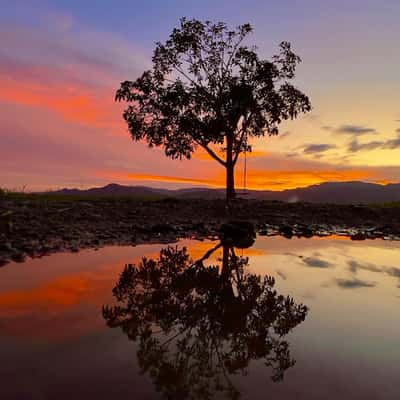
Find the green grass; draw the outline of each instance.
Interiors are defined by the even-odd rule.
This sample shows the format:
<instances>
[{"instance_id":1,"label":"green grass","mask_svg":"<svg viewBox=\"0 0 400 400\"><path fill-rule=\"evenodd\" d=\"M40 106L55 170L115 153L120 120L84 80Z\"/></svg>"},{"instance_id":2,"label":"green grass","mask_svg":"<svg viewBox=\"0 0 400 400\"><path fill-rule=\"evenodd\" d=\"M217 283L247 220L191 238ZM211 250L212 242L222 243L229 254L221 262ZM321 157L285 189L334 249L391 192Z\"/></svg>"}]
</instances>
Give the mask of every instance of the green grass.
<instances>
[{"instance_id":1,"label":"green grass","mask_svg":"<svg viewBox=\"0 0 400 400\"><path fill-rule=\"evenodd\" d=\"M369 204L370 207L377 208L400 208L400 201L396 201L398 202L391 202L379 203Z\"/></svg>"},{"instance_id":2,"label":"green grass","mask_svg":"<svg viewBox=\"0 0 400 400\"><path fill-rule=\"evenodd\" d=\"M92 201L115 201L128 200L141 202L146 201L146 202L166 200L171 198L164 196L157 195L135 196L131 196L127 195L123 196L109 196L79 195L70 195L56 194L51 192L39 193L34 193L26 192L23 190L13 190L2 188L0 188L0 198L14 200L31 200L40 201L63 202Z\"/></svg>"}]
</instances>

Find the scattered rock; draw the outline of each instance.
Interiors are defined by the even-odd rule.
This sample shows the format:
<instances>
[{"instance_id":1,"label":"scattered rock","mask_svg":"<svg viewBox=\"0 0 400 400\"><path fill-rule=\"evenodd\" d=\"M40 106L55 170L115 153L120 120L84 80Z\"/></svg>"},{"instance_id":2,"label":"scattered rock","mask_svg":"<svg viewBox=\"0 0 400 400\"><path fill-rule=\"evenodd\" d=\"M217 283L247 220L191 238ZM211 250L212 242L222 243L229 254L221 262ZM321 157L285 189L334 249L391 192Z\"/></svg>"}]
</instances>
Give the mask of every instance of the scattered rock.
<instances>
[{"instance_id":1,"label":"scattered rock","mask_svg":"<svg viewBox=\"0 0 400 400\"><path fill-rule=\"evenodd\" d=\"M2 242L4 243L0 243L0 251L9 252L14 252L15 250L10 242Z\"/></svg>"},{"instance_id":2,"label":"scattered rock","mask_svg":"<svg viewBox=\"0 0 400 400\"><path fill-rule=\"evenodd\" d=\"M279 233L283 236L289 239L291 239L293 236L293 230L291 226L285 225L283 225L279 227Z\"/></svg>"},{"instance_id":3,"label":"scattered rock","mask_svg":"<svg viewBox=\"0 0 400 400\"><path fill-rule=\"evenodd\" d=\"M8 262L13 254L15 259L21 259L28 255L34 257L62 250L76 251L84 247L97 247L114 244L132 244L175 241L178 237L193 237L199 239L214 239L219 236L225 237L236 245L247 247L254 241L254 225L251 230L243 226L245 222L256 225L260 236L270 236L279 234L289 238L294 236L309 237L314 235L323 236L334 234L353 237L353 240L384 238L388 240L400 240L400 208L379 208L301 203L289 204L276 201L237 200L227 210L225 200L182 200L176 199L144 202L133 199L103 199L72 202L68 200L43 201L39 197L35 199L0 199L0 214L4 223L0 223L0 258L1 262ZM8 221L12 221L12 231L9 226ZM220 231L219 227L223 224L227 225ZM229 233L232 229L237 232Z\"/></svg>"},{"instance_id":4,"label":"scattered rock","mask_svg":"<svg viewBox=\"0 0 400 400\"><path fill-rule=\"evenodd\" d=\"M24 262L26 258L26 254L22 252L16 252L11 256L11 260L15 262L20 263Z\"/></svg>"},{"instance_id":5,"label":"scattered rock","mask_svg":"<svg viewBox=\"0 0 400 400\"><path fill-rule=\"evenodd\" d=\"M359 241L364 240L366 239L366 235L364 233L360 232L359 232L355 234L350 236L351 240Z\"/></svg>"},{"instance_id":6,"label":"scattered rock","mask_svg":"<svg viewBox=\"0 0 400 400\"><path fill-rule=\"evenodd\" d=\"M193 224L190 226L190 230L194 231L200 234L206 235L208 232L207 228L205 226L204 222L200 222L198 223Z\"/></svg>"}]
</instances>

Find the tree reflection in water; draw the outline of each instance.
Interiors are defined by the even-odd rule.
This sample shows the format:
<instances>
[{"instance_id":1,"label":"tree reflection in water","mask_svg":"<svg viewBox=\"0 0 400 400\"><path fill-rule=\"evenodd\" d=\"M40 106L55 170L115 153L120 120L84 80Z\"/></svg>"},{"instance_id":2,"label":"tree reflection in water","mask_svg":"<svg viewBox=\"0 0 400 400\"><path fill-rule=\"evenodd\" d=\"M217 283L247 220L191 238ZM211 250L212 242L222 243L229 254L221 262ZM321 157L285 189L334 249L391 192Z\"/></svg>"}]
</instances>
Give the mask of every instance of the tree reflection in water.
<instances>
[{"instance_id":1,"label":"tree reflection in water","mask_svg":"<svg viewBox=\"0 0 400 400\"><path fill-rule=\"evenodd\" d=\"M139 265L126 265L112 293L117 301L116 306L103 306L103 315L109 327L120 327L130 339L138 342L138 358L141 371L149 373L157 389L168 399L212 399L217 392L224 392L233 400L241 395L231 382L231 375L238 373L246 374L250 360L263 360L264 364L272 370L272 381L282 380L286 370L294 365L295 361L290 354L288 342L282 338L306 318L307 308L304 304L296 304L292 298L279 295L274 288L274 277L257 275L246 272L249 258L237 256L233 247L220 243L197 261L193 261L185 248L168 247L161 250L159 259L143 258ZM207 266L203 262L221 246L223 255L221 268L217 265Z\"/></svg>"}]
</instances>

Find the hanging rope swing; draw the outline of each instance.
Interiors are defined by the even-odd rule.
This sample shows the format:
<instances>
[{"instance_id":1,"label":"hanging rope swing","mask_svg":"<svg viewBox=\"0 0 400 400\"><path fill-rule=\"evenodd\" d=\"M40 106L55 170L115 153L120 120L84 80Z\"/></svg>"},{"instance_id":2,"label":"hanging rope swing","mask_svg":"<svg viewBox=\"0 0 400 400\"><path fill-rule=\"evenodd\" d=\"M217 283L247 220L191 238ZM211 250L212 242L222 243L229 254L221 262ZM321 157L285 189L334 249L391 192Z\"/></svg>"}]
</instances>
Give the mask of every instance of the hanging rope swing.
<instances>
[{"instance_id":1,"label":"hanging rope swing","mask_svg":"<svg viewBox=\"0 0 400 400\"><path fill-rule=\"evenodd\" d=\"M244 163L243 180L243 194L247 194L247 189L246 185L247 181L247 146L244 152Z\"/></svg>"},{"instance_id":2,"label":"hanging rope swing","mask_svg":"<svg viewBox=\"0 0 400 400\"><path fill-rule=\"evenodd\" d=\"M244 141L245 145L244 146L244 156L243 175L243 191L239 194L242 195L248 195L247 188L247 153L248 149L247 140L247 136Z\"/></svg>"}]
</instances>

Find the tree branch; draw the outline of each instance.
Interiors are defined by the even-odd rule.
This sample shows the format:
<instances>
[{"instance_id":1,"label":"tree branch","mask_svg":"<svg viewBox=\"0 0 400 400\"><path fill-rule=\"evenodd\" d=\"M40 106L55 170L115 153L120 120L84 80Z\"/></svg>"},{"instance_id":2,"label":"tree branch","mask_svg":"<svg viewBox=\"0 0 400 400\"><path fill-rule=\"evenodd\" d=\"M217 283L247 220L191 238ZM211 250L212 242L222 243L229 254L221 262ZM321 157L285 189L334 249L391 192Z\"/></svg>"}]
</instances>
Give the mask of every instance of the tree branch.
<instances>
[{"instance_id":1,"label":"tree branch","mask_svg":"<svg viewBox=\"0 0 400 400\"><path fill-rule=\"evenodd\" d=\"M176 66L173 66L173 70L174 69L178 72L190 82L194 85L201 89L206 90L204 86L202 85L201 85L191 78L181 69Z\"/></svg>"},{"instance_id":2,"label":"tree branch","mask_svg":"<svg viewBox=\"0 0 400 400\"><path fill-rule=\"evenodd\" d=\"M240 138L238 142L237 149L234 153L233 164L235 165L238 159L239 155L241 152L241 146L242 146L246 131L246 129L242 126L241 130L241 134Z\"/></svg>"},{"instance_id":3,"label":"tree branch","mask_svg":"<svg viewBox=\"0 0 400 400\"><path fill-rule=\"evenodd\" d=\"M222 247L222 242L220 242L214 247L205 253L200 259L196 260L194 264L189 267L190 268L195 266L209 258L215 251L221 247Z\"/></svg>"},{"instance_id":4,"label":"tree branch","mask_svg":"<svg viewBox=\"0 0 400 400\"><path fill-rule=\"evenodd\" d=\"M226 64L226 71L228 71L230 67L230 64L233 59L234 56L240 45L243 41L244 40L244 36L238 40L234 46Z\"/></svg>"},{"instance_id":5,"label":"tree branch","mask_svg":"<svg viewBox=\"0 0 400 400\"><path fill-rule=\"evenodd\" d=\"M205 145L198 141L196 141L200 146L206 150L208 154L222 165L225 167L226 167L226 162L221 159L215 152L206 145Z\"/></svg>"},{"instance_id":6,"label":"tree branch","mask_svg":"<svg viewBox=\"0 0 400 400\"><path fill-rule=\"evenodd\" d=\"M241 146L242 146L245 135L247 133L247 129L246 127L247 123L251 117L252 115L252 113L250 113L246 119L242 124L241 131L241 135L238 144L237 149L235 152L234 158L233 161L234 165L235 165L241 152Z\"/></svg>"},{"instance_id":7,"label":"tree branch","mask_svg":"<svg viewBox=\"0 0 400 400\"><path fill-rule=\"evenodd\" d=\"M239 142L238 147L237 145L237 150L234 152L233 163L235 165L238 159L239 155L241 152L241 150L240 150L243 143L243 140L245 135L245 131L243 128L242 133Z\"/></svg>"}]
</instances>

